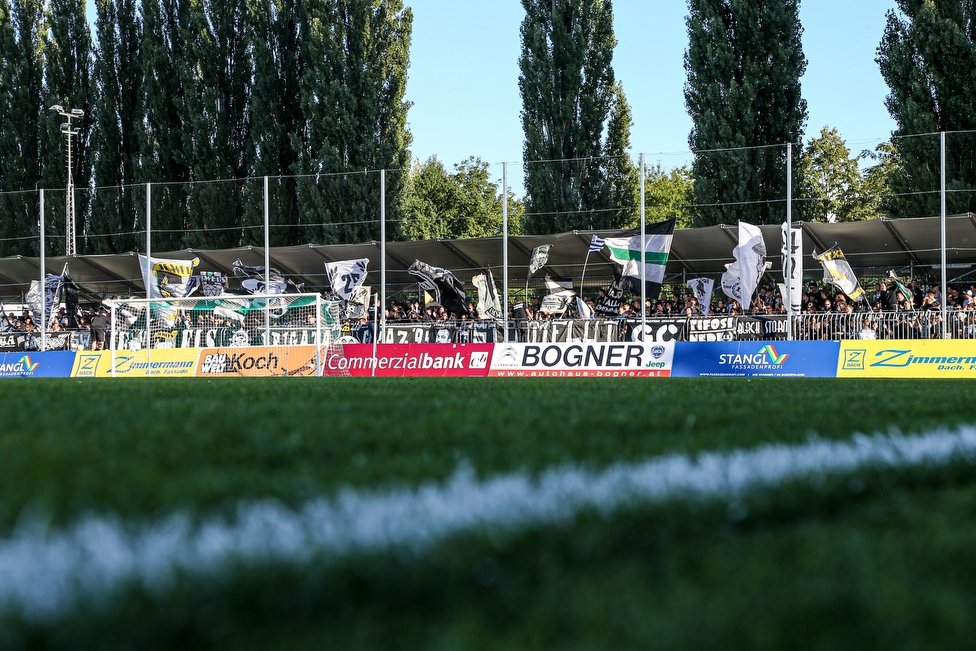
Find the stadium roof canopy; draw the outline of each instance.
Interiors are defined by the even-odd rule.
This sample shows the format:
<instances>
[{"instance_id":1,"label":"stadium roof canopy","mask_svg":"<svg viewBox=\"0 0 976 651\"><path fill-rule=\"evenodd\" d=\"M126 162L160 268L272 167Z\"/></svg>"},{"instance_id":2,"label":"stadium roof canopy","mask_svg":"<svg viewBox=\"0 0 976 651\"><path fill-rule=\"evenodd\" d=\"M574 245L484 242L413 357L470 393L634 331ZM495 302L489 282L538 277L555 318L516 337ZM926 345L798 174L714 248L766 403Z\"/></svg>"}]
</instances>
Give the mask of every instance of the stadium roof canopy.
<instances>
[{"instance_id":1,"label":"stadium roof canopy","mask_svg":"<svg viewBox=\"0 0 976 651\"><path fill-rule=\"evenodd\" d=\"M860 279L874 279L894 270L900 274L936 278L940 276L940 220L936 217L893 220L885 219L832 224L796 222L803 229L805 278L812 279L823 275L818 264L810 256L838 244ZM416 260L448 269L468 284L474 275L489 267L501 286L503 257L501 236L488 238L386 243L388 295L415 287L416 279L405 271ZM613 236L617 231L575 231L551 235L510 237L508 245L509 283L514 289L525 285L530 250L542 244L553 244L547 266L533 277L540 280L545 274L573 278L578 287L586 260L585 286L604 286L613 269L605 252L587 254L591 235ZM707 276L718 278L732 258L732 251L737 241L737 226L719 226L675 231L665 282L678 284L688 278ZM270 250L271 265L310 291L322 290L328 285L324 262L366 258L370 259L368 285L380 285L380 242L358 244L275 247ZM46 257L47 272L59 274L67 263L70 277L89 294L102 296L142 294L144 290L136 253ZM947 218L947 260L950 280L976 279L976 215L970 213ZM251 246L224 250L188 250L153 252L155 258L200 259L199 270L230 273L235 260L254 266L264 265L264 249ZM40 275L39 258L16 256L0 259L0 293L8 303L18 299ZM770 277L781 281L780 225L761 226L771 266Z\"/></svg>"}]
</instances>

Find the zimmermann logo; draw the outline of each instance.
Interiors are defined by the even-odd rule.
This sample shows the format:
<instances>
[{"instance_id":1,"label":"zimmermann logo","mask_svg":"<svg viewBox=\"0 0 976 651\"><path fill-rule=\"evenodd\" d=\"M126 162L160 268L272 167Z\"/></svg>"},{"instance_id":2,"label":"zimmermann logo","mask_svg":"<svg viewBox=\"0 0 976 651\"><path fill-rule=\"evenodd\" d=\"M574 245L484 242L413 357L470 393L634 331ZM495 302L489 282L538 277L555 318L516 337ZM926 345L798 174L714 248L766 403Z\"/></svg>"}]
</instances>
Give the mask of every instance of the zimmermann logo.
<instances>
[{"instance_id":1,"label":"zimmermann logo","mask_svg":"<svg viewBox=\"0 0 976 651\"><path fill-rule=\"evenodd\" d=\"M759 354L767 354L773 365L782 365L790 354L785 353L781 355L778 354L775 348L772 344L769 344L760 349Z\"/></svg>"}]
</instances>

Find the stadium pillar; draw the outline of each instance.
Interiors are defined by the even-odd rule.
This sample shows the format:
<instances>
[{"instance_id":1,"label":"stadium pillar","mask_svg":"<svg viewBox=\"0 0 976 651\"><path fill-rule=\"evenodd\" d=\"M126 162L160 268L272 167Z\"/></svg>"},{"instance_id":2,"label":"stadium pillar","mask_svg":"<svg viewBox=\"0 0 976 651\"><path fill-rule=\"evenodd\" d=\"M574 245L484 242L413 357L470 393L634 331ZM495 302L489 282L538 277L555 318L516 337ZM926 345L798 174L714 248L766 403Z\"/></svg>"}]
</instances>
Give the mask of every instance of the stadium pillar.
<instances>
[{"instance_id":1,"label":"stadium pillar","mask_svg":"<svg viewBox=\"0 0 976 651\"><path fill-rule=\"evenodd\" d=\"M46 350L46 332L47 328L46 319L46 275L45 271L46 267L45 252L45 193L44 189L40 189L40 210L39 233L40 281L41 311L40 318L41 341L40 350L42 351Z\"/></svg>"},{"instance_id":2,"label":"stadium pillar","mask_svg":"<svg viewBox=\"0 0 976 651\"><path fill-rule=\"evenodd\" d=\"M509 322L508 318L509 296L508 242L508 203L507 162L502 162L503 188L503 201L502 208L503 216L503 235L502 239L503 247L503 302L502 306L504 322L504 342L508 344L509 334ZM528 301L527 295L524 301Z\"/></svg>"},{"instance_id":3,"label":"stadium pillar","mask_svg":"<svg viewBox=\"0 0 976 651\"><path fill-rule=\"evenodd\" d=\"M783 269L787 270L783 281L786 289L787 335L787 341L793 341L792 288L793 261L792 252L792 143L786 143L787 158L786 183L786 207L787 237L784 246L784 254L786 258Z\"/></svg>"},{"instance_id":4,"label":"stadium pillar","mask_svg":"<svg viewBox=\"0 0 976 651\"><path fill-rule=\"evenodd\" d=\"M146 183L146 261L147 269L142 271L145 280L148 276L147 272L151 269L151 184L151 183ZM151 299L149 283L147 281L146 286L146 298Z\"/></svg>"},{"instance_id":5,"label":"stadium pillar","mask_svg":"<svg viewBox=\"0 0 976 651\"><path fill-rule=\"evenodd\" d=\"M386 294L386 218L385 205L386 201L385 190L386 178L385 169L380 169L380 303L374 316L374 325L379 324L379 331L374 333L374 351L376 339L381 336L385 342L385 334L386 320L385 316Z\"/></svg>"},{"instance_id":6,"label":"stadium pillar","mask_svg":"<svg viewBox=\"0 0 976 651\"><path fill-rule=\"evenodd\" d=\"M949 332L947 317L947 266L946 243L946 149L945 133L943 130L940 134L940 236L941 268L941 292L942 296L941 303L942 333L942 338L948 338Z\"/></svg>"},{"instance_id":7,"label":"stadium pillar","mask_svg":"<svg viewBox=\"0 0 976 651\"><path fill-rule=\"evenodd\" d=\"M646 335L646 247L645 227L646 223L645 202L645 176L646 172L645 163L645 154L641 152L640 157L640 228L641 250L641 299L640 303L641 315L641 341L643 342Z\"/></svg>"},{"instance_id":8,"label":"stadium pillar","mask_svg":"<svg viewBox=\"0 0 976 651\"><path fill-rule=\"evenodd\" d=\"M265 282L264 293L268 298L265 299L265 345L271 345L270 328L270 310L271 306L270 293L270 250L269 246L270 242L269 227L269 180L267 174L263 178L263 198L264 248Z\"/></svg>"}]
</instances>

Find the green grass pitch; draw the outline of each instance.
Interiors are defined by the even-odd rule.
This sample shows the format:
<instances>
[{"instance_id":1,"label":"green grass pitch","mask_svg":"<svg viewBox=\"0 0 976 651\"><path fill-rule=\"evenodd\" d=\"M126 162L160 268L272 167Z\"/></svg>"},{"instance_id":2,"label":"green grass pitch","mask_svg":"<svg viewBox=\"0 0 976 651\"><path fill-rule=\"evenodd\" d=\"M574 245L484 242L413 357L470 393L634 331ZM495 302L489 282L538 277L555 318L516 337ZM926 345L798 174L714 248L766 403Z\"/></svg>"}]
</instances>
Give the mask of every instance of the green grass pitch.
<instances>
[{"instance_id":1,"label":"green grass pitch","mask_svg":"<svg viewBox=\"0 0 976 651\"><path fill-rule=\"evenodd\" d=\"M681 500L636 505L610 517L586 510L568 522L501 534L485 527L451 537L424 551L394 549L293 563L241 563L215 576L184 574L156 590L133 585L100 599L78 603L52 619L24 620L15 613L0 614L0 649L716 649L887 649L962 648L976 636L976 468L962 460L947 467L860 471L758 490L735 503ZM41 521L55 533L92 514L128 523L154 521L175 513L232 519L238 503L269 499L294 507L347 490L406 489L446 480L464 466L485 478L516 472L534 474L569 464L595 469L672 453L689 454L822 439L849 440L856 432L919 432L974 423L969 411L976 383L965 381L734 379L589 380L296 378L196 380L12 380L3 382L0 436L0 540L14 539L22 528Z\"/></svg>"}]
</instances>

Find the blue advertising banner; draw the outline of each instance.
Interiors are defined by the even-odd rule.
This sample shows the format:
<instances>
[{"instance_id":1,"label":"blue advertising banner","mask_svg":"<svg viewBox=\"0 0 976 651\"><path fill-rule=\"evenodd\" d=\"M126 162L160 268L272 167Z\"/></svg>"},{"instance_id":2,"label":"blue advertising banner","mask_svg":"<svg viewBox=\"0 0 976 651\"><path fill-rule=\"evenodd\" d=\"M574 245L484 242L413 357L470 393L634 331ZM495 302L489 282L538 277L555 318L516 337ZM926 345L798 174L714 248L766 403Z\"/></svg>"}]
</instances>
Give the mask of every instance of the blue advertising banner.
<instances>
[{"instance_id":1,"label":"blue advertising banner","mask_svg":"<svg viewBox=\"0 0 976 651\"><path fill-rule=\"evenodd\" d=\"M70 377L75 357L75 351L55 351L53 352L16 352L0 353L0 377Z\"/></svg>"},{"instance_id":2,"label":"blue advertising banner","mask_svg":"<svg viewBox=\"0 0 976 651\"><path fill-rule=\"evenodd\" d=\"M836 377L840 345L838 341L806 341L798 342L776 341L742 341L706 343L677 342L671 377Z\"/></svg>"}]
</instances>

